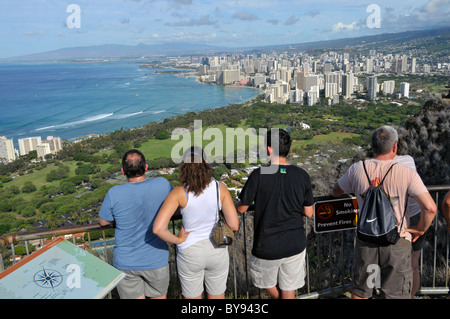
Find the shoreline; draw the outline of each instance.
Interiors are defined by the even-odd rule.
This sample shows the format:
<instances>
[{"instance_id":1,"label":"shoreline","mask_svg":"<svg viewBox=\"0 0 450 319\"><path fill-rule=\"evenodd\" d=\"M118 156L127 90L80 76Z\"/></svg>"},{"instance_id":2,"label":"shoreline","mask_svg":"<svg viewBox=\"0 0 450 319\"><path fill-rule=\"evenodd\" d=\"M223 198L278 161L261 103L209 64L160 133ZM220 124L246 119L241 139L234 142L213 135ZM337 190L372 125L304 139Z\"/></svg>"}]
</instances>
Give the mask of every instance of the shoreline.
<instances>
[{"instance_id":1,"label":"shoreline","mask_svg":"<svg viewBox=\"0 0 450 319\"><path fill-rule=\"evenodd\" d=\"M141 115L137 120L125 120L115 119L110 123L104 122L97 124L92 122L92 125L79 128L75 127L68 129L61 129L45 131L38 127L41 132L35 131L32 126L27 134L21 127L17 127L13 130L8 129L1 135L5 135L10 139L14 139L14 145L18 150L18 140L24 138L36 136L56 136L61 137L64 142L71 143L80 140L86 139L86 135L99 135L110 134L122 128L128 130L132 130L151 123L162 123L167 119L184 115L192 111L191 108L199 108L193 111L198 112L206 110L210 110L227 106L233 104L243 104L247 103L262 93L260 89L248 86L244 86L228 85L232 87L246 89L257 89L256 93L252 91L247 91L243 94L244 98L240 98L234 94L220 93L220 89L216 95L220 98L213 100L211 104L203 99L197 104L195 97L196 96L205 96L204 92L200 92L191 100L191 106L187 108L180 106L171 107L173 112L165 112L168 114L160 114L164 116L153 119L151 114L146 114L147 119ZM153 69L170 69L166 71L159 70L156 76L163 75L178 77L183 77L190 81L195 81L195 83L210 84L199 81L198 73L197 69L187 67L182 69L159 64L144 68ZM149 103L144 101L139 104L145 108L145 103ZM129 64L131 61L120 61L125 64ZM218 105L213 104L217 99ZM58 123L50 126L59 126ZM156 96L161 95L156 92ZM237 99L237 103L232 101ZM97 126L99 130L94 130ZM139 68L143 68L142 64ZM223 103L219 102L223 99ZM94 61L95 64L99 61Z\"/></svg>"},{"instance_id":2,"label":"shoreline","mask_svg":"<svg viewBox=\"0 0 450 319\"><path fill-rule=\"evenodd\" d=\"M230 103L227 105L218 106L213 108L208 108L201 110L195 112L199 112L218 109L219 108L228 107L233 104L234 105L239 105L244 106L250 102L251 102L256 98L263 93L263 90L259 88L247 86L238 85L232 84L234 85L220 85L218 86L227 87L251 89L253 89L261 92L253 97L246 101L242 101L238 103ZM81 136L69 138L63 140L64 142L75 143L79 142L86 139L93 138L101 136L110 134L121 129L116 129L114 130L110 130L104 133L91 133L85 134ZM154 124L159 124L163 123L167 119L176 119L183 116L192 111L185 111L184 113L170 116L161 119L156 121L152 121L141 125L142 126ZM200 84L207 85L218 85L214 83L207 83L200 81L198 76L194 75L188 77L192 78L195 77L196 82ZM124 128L124 130L133 130L143 128L138 126L128 128ZM160 73L163 74L168 74L166 73Z\"/></svg>"}]
</instances>

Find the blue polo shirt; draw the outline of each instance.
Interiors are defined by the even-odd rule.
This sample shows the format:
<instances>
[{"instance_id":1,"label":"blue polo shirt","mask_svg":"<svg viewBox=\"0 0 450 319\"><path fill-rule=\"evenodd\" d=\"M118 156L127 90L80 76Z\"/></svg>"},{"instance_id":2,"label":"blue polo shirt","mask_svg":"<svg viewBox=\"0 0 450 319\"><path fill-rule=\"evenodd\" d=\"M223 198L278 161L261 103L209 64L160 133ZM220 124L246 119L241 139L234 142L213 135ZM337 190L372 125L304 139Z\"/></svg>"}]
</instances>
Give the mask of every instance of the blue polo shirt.
<instances>
[{"instance_id":1,"label":"blue polo shirt","mask_svg":"<svg viewBox=\"0 0 450 319\"><path fill-rule=\"evenodd\" d=\"M117 268L123 270L148 270L161 268L167 266L169 253L168 248L168 244L152 233L153 223L159 209L167 196L173 188L171 184L164 178L160 177L154 179L148 179L140 182L123 184L112 187L108 192L104 200L99 213L100 217L107 221L115 221L116 225L115 236L116 245L114 248L113 265Z\"/></svg>"}]
</instances>

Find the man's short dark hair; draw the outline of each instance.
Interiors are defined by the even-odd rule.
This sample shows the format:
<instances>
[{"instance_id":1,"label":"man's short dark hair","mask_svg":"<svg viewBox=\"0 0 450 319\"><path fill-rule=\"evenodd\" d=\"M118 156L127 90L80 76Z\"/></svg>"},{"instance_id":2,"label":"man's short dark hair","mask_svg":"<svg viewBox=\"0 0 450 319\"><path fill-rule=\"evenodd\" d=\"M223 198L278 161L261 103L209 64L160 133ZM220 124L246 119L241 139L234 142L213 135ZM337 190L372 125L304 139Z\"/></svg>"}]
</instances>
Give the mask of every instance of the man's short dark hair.
<instances>
[{"instance_id":1,"label":"man's short dark hair","mask_svg":"<svg viewBox=\"0 0 450 319\"><path fill-rule=\"evenodd\" d=\"M146 163L145 157L141 151L135 149L131 149L125 153L122 159L122 167L125 174L127 178L132 178L145 175L145 171Z\"/></svg>"},{"instance_id":2,"label":"man's short dark hair","mask_svg":"<svg viewBox=\"0 0 450 319\"><path fill-rule=\"evenodd\" d=\"M292 140L288 132L282 129L270 129L272 130L268 130L266 140L267 146L271 146L275 156L287 157L289 153L292 141ZM274 142L278 140L278 150L276 146L272 147L272 138L272 137L274 138Z\"/></svg>"}]
</instances>

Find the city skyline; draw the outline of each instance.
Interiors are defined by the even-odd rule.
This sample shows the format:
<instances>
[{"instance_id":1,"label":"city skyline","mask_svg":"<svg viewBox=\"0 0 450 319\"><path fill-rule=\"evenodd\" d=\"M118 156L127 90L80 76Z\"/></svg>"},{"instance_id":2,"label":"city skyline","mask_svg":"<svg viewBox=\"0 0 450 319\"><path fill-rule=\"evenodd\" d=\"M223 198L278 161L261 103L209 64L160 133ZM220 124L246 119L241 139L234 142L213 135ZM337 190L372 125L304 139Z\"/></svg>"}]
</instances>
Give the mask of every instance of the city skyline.
<instances>
[{"instance_id":1,"label":"city skyline","mask_svg":"<svg viewBox=\"0 0 450 319\"><path fill-rule=\"evenodd\" d=\"M0 54L0 58L5 58L56 50L63 48L108 44L119 44L128 45L174 43L180 42L225 47L252 47L309 42L425 29L450 26L448 19L450 7L450 0L420 0L391 2L385 0L373 2L357 1L283 1L249 0L245 1L151 0L116 0L107 2L98 0L82 0L66 3L54 0L26 0L18 4L11 1L0 3L0 33L3 40L7 44Z\"/></svg>"}]
</instances>

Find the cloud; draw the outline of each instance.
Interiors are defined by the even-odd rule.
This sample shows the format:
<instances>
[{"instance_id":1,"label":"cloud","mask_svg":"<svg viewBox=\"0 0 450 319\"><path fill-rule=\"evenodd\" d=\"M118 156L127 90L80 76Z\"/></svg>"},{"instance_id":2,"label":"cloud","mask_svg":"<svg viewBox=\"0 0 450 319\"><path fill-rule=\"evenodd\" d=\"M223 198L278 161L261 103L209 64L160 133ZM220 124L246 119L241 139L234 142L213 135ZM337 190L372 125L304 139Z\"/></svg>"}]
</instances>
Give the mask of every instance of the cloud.
<instances>
[{"instance_id":1,"label":"cloud","mask_svg":"<svg viewBox=\"0 0 450 319\"><path fill-rule=\"evenodd\" d=\"M26 36L30 36L43 35L45 34L45 32L41 30L37 30L39 31L31 31L23 32L22 34Z\"/></svg>"},{"instance_id":2,"label":"cloud","mask_svg":"<svg viewBox=\"0 0 450 319\"><path fill-rule=\"evenodd\" d=\"M296 23L299 19L300 18L293 16L295 15L291 15L284 23L284 25L292 25Z\"/></svg>"},{"instance_id":3,"label":"cloud","mask_svg":"<svg viewBox=\"0 0 450 319\"><path fill-rule=\"evenodd\" d=\"M244 12L241 12L233 14L232 18L246 21L250 21L259 20L259 18L255 15L250 13Z\"/></svg>"},{"instance_id":4,"label":"cloud","mask_svg":"<svg viewBox=\"0 0 450 319\"><path fill-rule=\"evenodd\" d=\"M166 23L166 25L173 26L193 26L210 25L214 25L217 23L215 22L210 20L210 16L208 15L204 15L206 16L199 17L198 19L194 19L192 18L188 21L181 21L174 23Z\"/></svg>"},{"instance_id":5,"label":"cloud","mask_svg":"<svg viewBox=\"0 0 450 319\"><path fill-rule=\"evenodd\" d=\"M338 23L332 26L332 30L336 32L339 31L346 30L350 30L357 29L358 27L357 21L347 25L341 22L338 22Z\"/></svg>"},{"instance_id":6,"label":"cloud","mask_svg":"<svg viewBox=\"0 0 450 319\"><path fill-rule=\"evenodd\" d=\"M192 0L174 0L174 2L180 4L184 5L188 5L192 4Z\"/></svg>"},{"instance_id":7,"label":"cloud","mask_svg":"<svg viewBox=\"0 0 450 319\"><path fill-rule=\"evenodd\" d=\"M401 8L396 10L396 14L392 11L384 11L381 17L381 28L384 30L388 30L391 32L398 32L447 26L450 26L450 21L448 18L450 14L450 0L429 0L423 6L412 8L409 6L406 8Z\"/></svg>"},{"instance_id":8,"label":"cloud","mask_svg":"<svg viewBox=\"0 0 450 319\"><path fill-rule=\"evenodd\" d=\"M320 11L318 10L310 10L308 13L310 16L314 18L315 17L320 14Z\"/></svg>"},{"instance_id":9,"label":"cloud","mask_svg":"<svg viewBox=\"0 0 450 319\"><path fill-rule=\"evenodd\" d=\"M268 19L267 22L272 23L270 24L276 25L280 22L279 21L278 19Z\"/></svg>"},{"instance_id":10,"label":"cloud","mask_svg":"<svg viewBox=\"0 0 450 319\"><path fill-rule=\"evenodd\" d=\"M422 12L428 14L434 14L439 12L443 12L441 11L446 8L447 10L446 9L447 13L449 9L448 6L450 4L450 0L430 0L419 10Z\"/></svg>"}]
</instances>

